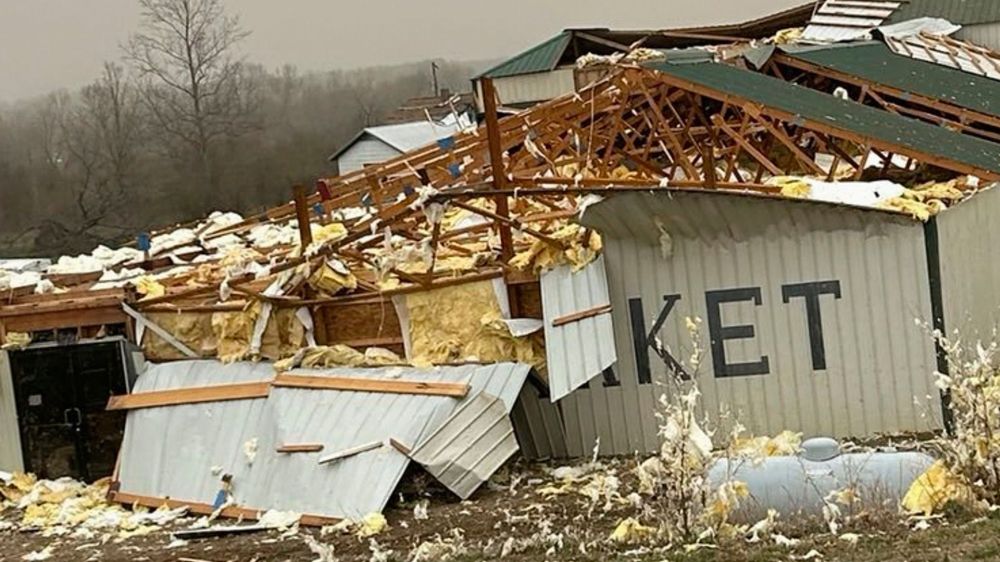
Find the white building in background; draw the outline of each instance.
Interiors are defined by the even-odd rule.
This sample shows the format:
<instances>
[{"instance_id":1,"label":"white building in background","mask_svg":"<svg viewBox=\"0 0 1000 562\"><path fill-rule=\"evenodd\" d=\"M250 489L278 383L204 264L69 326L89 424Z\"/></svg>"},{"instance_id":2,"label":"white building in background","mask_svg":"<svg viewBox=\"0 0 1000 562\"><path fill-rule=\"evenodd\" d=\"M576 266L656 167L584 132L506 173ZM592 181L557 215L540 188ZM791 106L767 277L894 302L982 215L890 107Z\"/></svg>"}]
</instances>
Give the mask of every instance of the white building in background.
<instances>
[{"instance_id":1,"label":"white building in background","mask_svg":"<svg viewBox=\"0 0 1000 562\"><path fill-rule=\"evenodd\" d=\"M329 157L329 161L335 162L341 175L361 169L369 165L376 164L451 136L472 125L472 121L464 114L456 116L452 114L439 121L426 120L414 122L368 127L362 130L339 150Z\"/></svg>"}]
</instances>

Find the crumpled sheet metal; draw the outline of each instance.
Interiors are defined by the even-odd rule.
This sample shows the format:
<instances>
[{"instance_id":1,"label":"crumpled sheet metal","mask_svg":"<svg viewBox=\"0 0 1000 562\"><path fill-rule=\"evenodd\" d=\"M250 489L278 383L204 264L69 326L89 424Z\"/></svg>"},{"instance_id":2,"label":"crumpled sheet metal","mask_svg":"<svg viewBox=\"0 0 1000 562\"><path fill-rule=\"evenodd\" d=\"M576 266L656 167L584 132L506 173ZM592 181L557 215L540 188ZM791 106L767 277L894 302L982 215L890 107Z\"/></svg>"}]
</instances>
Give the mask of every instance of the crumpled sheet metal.
<instances>
[{"instance_id":1,"label":"crumpled sheet metal","mask_svg":"<svg viewBox=\"0 0 1000 562\"><path fill-rule=\"evenodd\" d=\"M358 519L385 506L411 460L389 445L324 465L317 464L319 457L375 441L387 443L390 437L411 448L419 445L465 401L447 397L273 387L268 398L142 409L129 412L122 449L120 480L123 493L211 504L218 490L222 473L233 474L233 495L240 506L256 509L274 509L335 518ZM509 414L531 369L530 365L503 363L499 364L440 367L429 370L398 367L315 370L297 369L292 373L374 378L396 378L470 383L470 398L484 391L498 397ZM199 360L156 364L138 378L135 392L270 380L274 374L274 365L263 363L222 363L215 361ZM297 443L323 443L324 451L317 453L276 454L277 446ZM256 438L256 453L251 464L244 452L244 444ZM221 467L220 474L213 474L212 467Z\"/></svg>"},{"instance_id":2,"label":"crumpled sheet metal","mask_svg":"<svg viewBox=\"0 0 1000 562\"><path fill-rule=\"evenodd\" d=\"M518 451L518 443L509 414L501 400L487 393L483 392L466 401L431 435L410 454L413 459L424 466L426 470L462 499L466 499L512 456Z\"/></svg>"},{"instance_id":3,"label":"crumpled sheet metal","mask_svg":"<svg viewBox=\"0 0 1000 562\"><path fill-rule=\"evenodd\" d=\"M610 304L604 255L574 273L570 266L563 265L543 273L540 280L541 286L548 381L551 401L556 402L587 383L617 361L614 333L611 313L607 312L558 326L553 326L553 321L561 317Z\"/></svg>"}]
</instances>

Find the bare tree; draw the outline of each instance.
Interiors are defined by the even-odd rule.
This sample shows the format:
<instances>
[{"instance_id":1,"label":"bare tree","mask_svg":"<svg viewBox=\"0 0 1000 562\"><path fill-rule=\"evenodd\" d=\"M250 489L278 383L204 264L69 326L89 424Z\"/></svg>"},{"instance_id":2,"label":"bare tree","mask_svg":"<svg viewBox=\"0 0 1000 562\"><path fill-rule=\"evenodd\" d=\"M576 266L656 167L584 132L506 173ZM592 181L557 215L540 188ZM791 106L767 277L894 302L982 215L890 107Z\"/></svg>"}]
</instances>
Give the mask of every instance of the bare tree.
<instances>
[{"instance_id":1,"label":"bare tree","mask_svg":"<svg viewBox=\"0 0 1000 562\"><path fill-rule=\"evenodd\" d=\"M234 56L236 45L250 33L241 27L238 17L226 15L220 0L140 0L142 11L141 31L131 37L125 48L126 56L137 68L144 81L142 96L158 129L164 133L168 144L180 145L193 159L204 185L200 186L203 193L218 186L211 159L213 146L220 140L234 138L253 128L252 117L257 107L253 81L247 79L242 60Z\"/></svg>"},{"instance_id":2,"label":"bare tree","mask_svg":"<svg viewBox=\"0 0 1000 562\"><path fill-rule=\"evenodd\" d=\"M48 239L57 244L66 246L89 245L110 235L119 236L128 230L130 221L124 211L129 205L137 163L137 148L140 144L141 118L137 94L133 84L127 79L121 66L106 62L101 78L82 89L77 99L71 101L49 100L42 117L43 131L51 120L55 132L48 134L53 138L50 161L57 170L61 188L69 192L64 200L69 206L66 213L51 213L41 223Z\"/></svg>"}]
</instances>

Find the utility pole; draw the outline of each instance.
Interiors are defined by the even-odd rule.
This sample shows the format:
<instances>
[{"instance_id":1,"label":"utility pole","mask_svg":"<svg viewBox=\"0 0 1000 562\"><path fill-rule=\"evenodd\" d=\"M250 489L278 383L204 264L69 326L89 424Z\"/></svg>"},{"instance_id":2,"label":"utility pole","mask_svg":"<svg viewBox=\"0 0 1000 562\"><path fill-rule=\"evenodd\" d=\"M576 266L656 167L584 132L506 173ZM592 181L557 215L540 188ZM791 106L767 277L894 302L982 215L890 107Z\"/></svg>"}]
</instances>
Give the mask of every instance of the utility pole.
<instances>
[{"instance_id":1,"label":"utility pole","mask_svg":"<svg viewBox=\"0 0 1000 562\"><path fill-rule=\"evenodd\" d=\"M432 75L434 95L436 97L440 97L438 79L437 75L438 65L435 61L432 61L431 64Z\"/></svg>"}]
</instances>

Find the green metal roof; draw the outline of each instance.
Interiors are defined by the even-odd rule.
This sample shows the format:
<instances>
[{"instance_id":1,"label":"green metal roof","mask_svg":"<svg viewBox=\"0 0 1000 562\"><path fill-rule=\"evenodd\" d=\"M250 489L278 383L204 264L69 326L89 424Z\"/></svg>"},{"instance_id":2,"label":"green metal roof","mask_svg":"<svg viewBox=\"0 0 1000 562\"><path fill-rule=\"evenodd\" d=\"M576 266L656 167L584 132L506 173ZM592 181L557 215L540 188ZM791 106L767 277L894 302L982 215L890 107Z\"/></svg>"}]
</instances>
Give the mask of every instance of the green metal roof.
<instances>
[{"instance_id":1,"label":"green metal roof","mask_svg":"<svg viewBox=\"0 0 1000 562\"><path fill-rule=\"evenodd\" d=\"M475 78L485 77L495 78L550 71L554 69L571 40L571 33L565 31L485 71Z\"/></svg>"},{"instance_id":2,"label":"green metal roof","mask_svg":"<svg viewBox=\"0 0 1000 562\"><path fill-rule=\"evenodd\" d=\"M787 53L798 59L896 89L944 101L976 111L1000 117L1000 81L978 76L955 69L894 54L891 50L881 43L867 43L858 45Z\"/></svg>"},{"instance_id":3,"label":"green metal roof","mask_svg":"<svg viewBox=\"0 0 1000 562\"><path fill-rule=\"evenodd\" d=\"M904 3L888 18L887 23L896 23L920 17L937 17L946 19L956 24L967 25L996 22L1000 22L1000 1L996 0L910 0Z\"/></svg>"},{"instance_id":4,"label":"green metal roof","mask_svg":"<svg viewBox=\"0 0 1000 562\"><path fill-rule=\"evenodd\" d=\"M971 167L1000 174L1000 144L953 132L947 129L873 108L758 73L719 63L687 64L652 63L649 67L724 95L728 94L834 128L923 154L932 155Z\"/></svg>"}]
</instances>

